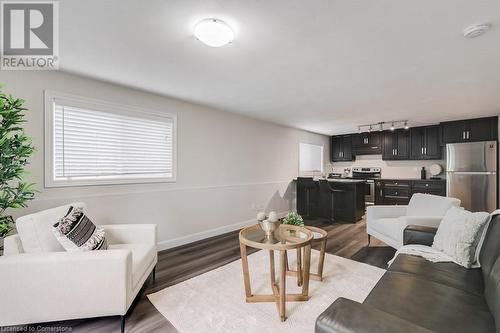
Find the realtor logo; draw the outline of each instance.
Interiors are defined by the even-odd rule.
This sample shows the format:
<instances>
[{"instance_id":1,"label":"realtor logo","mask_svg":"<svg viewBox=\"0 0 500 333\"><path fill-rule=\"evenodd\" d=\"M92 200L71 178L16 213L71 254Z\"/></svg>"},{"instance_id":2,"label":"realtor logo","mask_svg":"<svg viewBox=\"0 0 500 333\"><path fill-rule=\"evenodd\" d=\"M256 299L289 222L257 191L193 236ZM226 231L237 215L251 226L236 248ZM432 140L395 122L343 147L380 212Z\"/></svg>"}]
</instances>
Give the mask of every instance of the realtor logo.
<instances>
[{"instance_id":1,"label":"realtor logo","mask_svg":"<svg viewBox=\"0 0 500 333\"><path fill-rule=\"evenodd\" d=\"M58 69L58 2L54 1L0 1L1 13L1 50L0 69L5 70L47 70Z\"/></svg>"}]
</instances>

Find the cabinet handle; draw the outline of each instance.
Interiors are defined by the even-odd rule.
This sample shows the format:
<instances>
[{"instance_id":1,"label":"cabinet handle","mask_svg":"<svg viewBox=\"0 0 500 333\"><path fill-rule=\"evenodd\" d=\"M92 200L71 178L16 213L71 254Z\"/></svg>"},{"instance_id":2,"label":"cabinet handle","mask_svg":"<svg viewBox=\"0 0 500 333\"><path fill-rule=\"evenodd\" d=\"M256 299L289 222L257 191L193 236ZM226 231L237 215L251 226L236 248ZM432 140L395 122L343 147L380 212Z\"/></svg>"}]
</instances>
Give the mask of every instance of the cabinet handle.
<instances>
[{"instance_id":1,"label":"cabinet handle","mask_svg":"<svg viewBox=\"0 0 500 333\"><path fill-rule=\"evenodd\" d=\"M467 139L470 139L470 131L467 131Z\"/></svg>"},{"instance_id":2,"label":"cabinet handle","mask_svg":"<svg viewBox=\"0 0 500 333\"><path fill-rule=\"evenodd\" d=\"M467 132L463 131L463 138L465 141L466 137L466 133Z\"/></svg>"},{"instance_id":3,"label":"cabinet handle","mask_svg":"<svg viewBox=\"0 0 500 333\"><path fill-rule=\"evenodd\" d=\"M427 155L427 147L424 147L424 155Z\"/></svg>"},{"instance_id":4,"label":"cabinet handle","mask_svg":"<svg viewBox=\"0 0 500 333\"><path fill-rule=\"evenodd\" d=\"M422 146L421 151L422 156L424 153L424 148Z\"/></svg>"}]
</instances>

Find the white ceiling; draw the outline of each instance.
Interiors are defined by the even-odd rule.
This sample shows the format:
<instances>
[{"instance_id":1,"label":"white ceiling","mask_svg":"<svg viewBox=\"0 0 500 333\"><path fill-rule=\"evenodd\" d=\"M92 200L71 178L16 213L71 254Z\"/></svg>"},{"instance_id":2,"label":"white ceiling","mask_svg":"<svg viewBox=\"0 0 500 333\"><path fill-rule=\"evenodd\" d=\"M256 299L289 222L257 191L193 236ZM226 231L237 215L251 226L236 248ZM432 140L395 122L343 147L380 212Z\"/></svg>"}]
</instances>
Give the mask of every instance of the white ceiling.
<instances>
[{"instance_id":1,"label":"white ceiling","mask_svg":"<svg viewBox=\"0 0 500 333\"><path fill-rule=\"evenodd\" d=\"M426 0L412 1L390 0L365 1L357 0L157 0L142 1L120 0L65 0L60 2L61 69L207 105L319 133L330 134L356 131L358 124L407 118L414 125L485 115L500 114L500 0ZM197 41L192 34L194 23L209 16L224 20L236 30L236 38L232 44L219 48L211 48ZM462 31L468 24L493 22L493 29L482 37L470 40L463 38Z\"/></svg>"}]
</instances>

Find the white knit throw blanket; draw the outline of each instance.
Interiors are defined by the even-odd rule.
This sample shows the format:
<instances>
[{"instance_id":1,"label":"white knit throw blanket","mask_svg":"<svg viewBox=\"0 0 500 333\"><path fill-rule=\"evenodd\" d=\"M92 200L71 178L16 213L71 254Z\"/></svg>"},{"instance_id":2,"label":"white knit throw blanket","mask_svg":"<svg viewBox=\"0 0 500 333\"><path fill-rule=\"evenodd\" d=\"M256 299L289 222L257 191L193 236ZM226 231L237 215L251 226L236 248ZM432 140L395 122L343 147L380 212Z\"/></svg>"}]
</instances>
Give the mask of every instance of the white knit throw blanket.
<instances>
[{"instance_id":1,"label":"white knit throw blanket","mask_svg":"<svg viewBox=\"0 0 500 333\"><path fill-rule=\"evenodd\" d=\"M387 263L389 267L394 261L396 257L400 254L405 254L423 257L424 258L432 262L454 262L458 264L454 258L448 255L443 252L429 246L421 245L406 245L398 249L393 258ZM489 224L493 216L500 214L500 210L497 210L491 213L482 233L476 249L476 255L477 261L471 266L474 268L480 267L479 258L479 253L481 249Z\"/></svg>"}]
</instances>

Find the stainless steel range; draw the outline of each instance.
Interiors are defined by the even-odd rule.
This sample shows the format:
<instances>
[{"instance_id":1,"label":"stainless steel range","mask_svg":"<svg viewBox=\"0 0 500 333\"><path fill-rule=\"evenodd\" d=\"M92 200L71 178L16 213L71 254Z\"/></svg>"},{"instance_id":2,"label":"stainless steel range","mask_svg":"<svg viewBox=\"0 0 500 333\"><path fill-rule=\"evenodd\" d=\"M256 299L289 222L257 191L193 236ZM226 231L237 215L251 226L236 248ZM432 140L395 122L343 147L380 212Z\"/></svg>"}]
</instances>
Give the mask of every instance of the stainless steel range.
<instances>
[{"instance_id":1,"label":"stainless steel range","mask_svg":"<svg viewBox=\"0 0 500 333\"><path fill-rule=\"evenodd\" d=\"M375 202L375 179L381 178L381 168L375 167L352 167L352 179L362 179L366 180L365 199L365 203L372 206Z\"/></svg>"}]
</instances>

